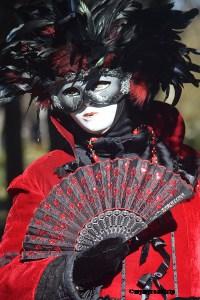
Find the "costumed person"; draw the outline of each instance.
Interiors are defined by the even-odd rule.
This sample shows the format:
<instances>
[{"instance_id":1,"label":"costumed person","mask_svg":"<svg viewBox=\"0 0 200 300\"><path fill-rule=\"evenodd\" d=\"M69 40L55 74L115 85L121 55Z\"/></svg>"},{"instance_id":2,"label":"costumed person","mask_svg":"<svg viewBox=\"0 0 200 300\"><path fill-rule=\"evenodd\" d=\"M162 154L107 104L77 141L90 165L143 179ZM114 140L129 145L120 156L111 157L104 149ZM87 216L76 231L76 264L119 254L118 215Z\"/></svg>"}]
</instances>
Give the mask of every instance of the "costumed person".
<instances>
[{"instance_id":1,"label":"costumed person","mask_svg":"<svg viewBox=\"0 0 200 300\"><path fill-rule=\"evenodd\" d=\"M200 262L199 249L200 227L200 208L198 182L198 154L184 143L184 121L174 106L153 100L160 87L169 95L170 86L175 87L174 105L178 102L184 83L200 84L191 72L199 72L199 67L192 62L189 55L199 53L195 49L189 48L180 41L179 32L183 30L198 13L196 9L185 12L174 10L172 3L148 6L145 1L121 0L75 1L51 0L25 1L15 1L13 8L15 23L1 46L0 76L1 86L0 101L3 103L25 93L31 93L31 102L36 101L41 109L48 108L51 121L63 139L60 148L46 154L34 162L10 184L8 191L13 198L13 205L9 213L0 249L0 300L79 299L194 299L200 297ZM137 203L142 203L141 214L146 210L151 216L148 227L130 236L132 222L143 229L144 219L127 208L129 202L135 207L132 199L137 194ZM106 193L112 193L112 203L118 199L123 202L98 214L102 203L106 204ZM79 232L77 247L80 251L69 251L75 232ZM168 198L174 196L168 207L175 206L169 211L158 204ZM97 240L96 235L103 236L105 222L108 222L107 237ZM80 224L84 218L91 222L80 231ZM114 170L112 176L103 177L105 172L111 173L110 169ZM96 209L95 217L91 218L91 210ZM129 186L132 181L139 181L133 185L134 191ZM180 184L181 195L175 195ZM177 204L179 199L191 198ZM115 178L124 184L118 185ZM184 189L189 192L185 198ZM65 204L64 193L68 197ZM125 236L125 241L117 230ZM100 183L95 186L94 179ZM157 205L152 209L151 203ZM125 196L119 197L125 191ZM92 247L86 247L90 242ZM102 178L106 178L105 185Z\"/></svg>"}]
</instances>

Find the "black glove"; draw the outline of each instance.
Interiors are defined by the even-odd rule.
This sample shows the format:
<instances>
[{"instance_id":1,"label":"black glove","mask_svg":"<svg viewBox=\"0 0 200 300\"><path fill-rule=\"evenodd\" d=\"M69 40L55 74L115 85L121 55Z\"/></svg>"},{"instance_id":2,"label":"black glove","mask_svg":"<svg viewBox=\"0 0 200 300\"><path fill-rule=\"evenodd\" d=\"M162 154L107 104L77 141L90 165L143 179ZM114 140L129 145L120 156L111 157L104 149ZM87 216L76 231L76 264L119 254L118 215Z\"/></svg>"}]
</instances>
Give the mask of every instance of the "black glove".
<instances>
[{"instance_id":1,"label":"black glove","mask_svg":"<svg viewBox=\"0 0 200 300\"><path fill-rule=\"evenodd\" d=\"M129 248L128 244L123 242L121 238L117 237L118 238L110 238L100 242L100 243L86 251L78 255L74 262L73 275L74 284L83 288L89 289L93 287L105 285L110 283L115 275L121 270L122 266L122 262L129 252Z\"/></svg>"}]
</instances>

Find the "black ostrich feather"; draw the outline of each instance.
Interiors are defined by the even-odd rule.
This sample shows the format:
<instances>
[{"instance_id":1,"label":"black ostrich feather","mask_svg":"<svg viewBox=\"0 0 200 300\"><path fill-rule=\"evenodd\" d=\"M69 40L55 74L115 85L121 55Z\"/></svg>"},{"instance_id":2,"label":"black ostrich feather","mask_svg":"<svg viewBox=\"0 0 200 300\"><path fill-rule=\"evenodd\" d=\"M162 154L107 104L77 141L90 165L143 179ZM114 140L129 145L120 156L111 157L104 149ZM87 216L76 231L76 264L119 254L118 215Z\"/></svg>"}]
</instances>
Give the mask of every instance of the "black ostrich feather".
<instances>
[{"instance_id":1,"label":"black ostrich feather","mask_svg":"<svg viewBox=\"0 0 200 300\"><path fill-rule=\"evenodd\" d=\"M155 5L147 6L146 1L138 0L109 0L87 1L41 0L20 0L11 2L10 11L13 15L13 24L5 36L1 44L0 51L0 104L12 98L12 94L16 95L34 91L40 97L39 93L56 80L57 75L51 64L52 55L61 48L66 48L70 45L74 45L69 52L71 64L75 61L76 54L87 57L91 68L101 68L108 54L114 54L109 67L113 68L120 67L126 71L142 75L151 87L161 87L168 95L170 85L173 85L175 90L174 105L179 101L184 83L189 83L199 87L199 81L193 73L200 73L200 67L191 61L190 54L200 54L198 50L189 48L181 42L180 33L189 25L191 21L198 13L197 8L185 12L174 10L172 3L159 3Z\"/></svg>"}]
</instances>

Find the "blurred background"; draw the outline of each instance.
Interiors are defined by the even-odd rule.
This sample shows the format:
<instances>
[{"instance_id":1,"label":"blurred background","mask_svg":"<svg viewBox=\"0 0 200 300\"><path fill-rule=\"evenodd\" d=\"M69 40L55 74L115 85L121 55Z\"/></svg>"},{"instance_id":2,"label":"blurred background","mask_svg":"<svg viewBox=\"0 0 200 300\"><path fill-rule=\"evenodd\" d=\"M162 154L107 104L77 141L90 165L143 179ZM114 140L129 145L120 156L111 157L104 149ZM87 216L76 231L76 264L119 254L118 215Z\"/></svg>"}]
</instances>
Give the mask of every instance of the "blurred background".
<instances>
[{"instance_id":1,"label":"blurred background","mask_svg":"<svg viewBox=\"0 0 200 300\"><path fill-rule=\"evenodd\" d=\"M37 118L37 108L32 105L27 114L28 101L29 95L27 96L0 107L0 236L2 234L7 214L12 203L6 192L6 188L11 180L21 173L27 165L40 156L51 149L53 148L54 133L47 121L47 111L40 111L40 125ZM181 111L186 123L186 133L185 142L200 151L200 89L198 89L189 85L186 85L183 92L181 100L178 105L178 109ZM197 17L187 30L182 34L183 42L193 48L200 49L200 17ZM175 0L175 8L185 10L195 7L200 8L200 0ZM192 57L192 59L200 65L200 57ZM0 17L8 23L9 21L0 11ZM157 98L164 98L161 93ZM158 0L149 0L149 2L156 1ZM159 0L164 2L166 0Z\"/></svg>"}]
</instances>

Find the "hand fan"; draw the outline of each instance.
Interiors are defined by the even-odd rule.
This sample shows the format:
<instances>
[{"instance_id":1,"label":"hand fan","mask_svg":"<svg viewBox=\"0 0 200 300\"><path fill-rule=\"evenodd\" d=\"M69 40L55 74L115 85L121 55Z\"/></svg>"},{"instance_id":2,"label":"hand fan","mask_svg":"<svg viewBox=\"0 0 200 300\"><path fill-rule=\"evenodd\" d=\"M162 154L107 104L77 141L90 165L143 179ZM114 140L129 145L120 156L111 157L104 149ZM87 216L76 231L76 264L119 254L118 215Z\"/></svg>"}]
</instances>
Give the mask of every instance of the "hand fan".
<instances>
[{"instance_id":1,"label":"hand fan","mask_svg":"<svg viewBox=\"0 0 200 300\"><path fill-rule=\"evenodd\" d=\"M153 164L146 160L136 157L128 158L102 161L91 165L81 167L63 179L59 184L55 186L47 197L41 203L39 207L36 211L27 231L23 246L22 259L27 260L45 258L49 256L57 256L70 253L70 251L84 251L99 242L107 238L121 236L125 242L135 236L144 229L154 220L159 217L179 202L192 196L193 190L192 186L188 184L177 174L163 166L157 164Z\"/></svg>"}]
</instances>

